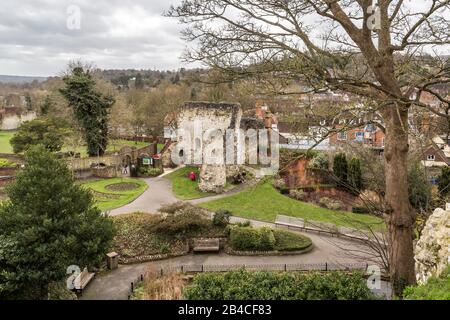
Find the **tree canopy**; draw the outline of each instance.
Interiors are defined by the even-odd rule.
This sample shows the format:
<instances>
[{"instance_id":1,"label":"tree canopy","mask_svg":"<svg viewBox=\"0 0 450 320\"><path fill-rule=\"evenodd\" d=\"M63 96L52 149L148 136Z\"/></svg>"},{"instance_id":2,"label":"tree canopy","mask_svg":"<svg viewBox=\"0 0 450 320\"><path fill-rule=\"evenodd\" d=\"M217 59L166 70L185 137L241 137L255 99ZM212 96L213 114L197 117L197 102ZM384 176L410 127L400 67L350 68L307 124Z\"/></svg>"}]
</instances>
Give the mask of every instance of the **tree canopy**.
<instances>
[{"instance_id":1,"label":"tree canopy","mask_svg":"<svg viewBox=\"0 0 450 320\"><path fill-rule=\"evenodd\" d=\"M107 148L108 140L108 112L115 102L112 96L105 96L96 89L96 82L89 68L78 63L70 66L70 71L63 79L65 87L59 90L63 95L74 112L75 117L83 129L89 156L94 156L103 155Z\"/></svg>"},{"instance_id":2,"label":"tree canopy","mask_svg":"<svg viewBox=\"0 0 450 320\"><path fill-rule=\"evenodd\" d=\"M18 172L15 183L8 186L7 193L10 199L0 205L0 299L46 299L49 283L63 280L67 276L66 271L69 266L76 265L81 267L97 265L107 251L113 236L112 222L102 214L94 205L93 197L88 190L74 184L71 173L63 161L59 160L52 154L39 146L31 148L26 154L24 168Z\"/></svg>"},{"instance_id":3,"label":"tree canopy","mask_svg":"<svg viewBox=\"0 0 450 320\"><path fill-rule=\"evenodd\" d=\"M41 145L45 147L49 151L53 152L60 151L64 143L64 137L67 132L65 124L61 119L49 118L40 118L24 123L18 128L18 130L11 139L10 142L13 148L14 153L20 153L26 151L32 146Z\"/></svg>"}]
</instances>

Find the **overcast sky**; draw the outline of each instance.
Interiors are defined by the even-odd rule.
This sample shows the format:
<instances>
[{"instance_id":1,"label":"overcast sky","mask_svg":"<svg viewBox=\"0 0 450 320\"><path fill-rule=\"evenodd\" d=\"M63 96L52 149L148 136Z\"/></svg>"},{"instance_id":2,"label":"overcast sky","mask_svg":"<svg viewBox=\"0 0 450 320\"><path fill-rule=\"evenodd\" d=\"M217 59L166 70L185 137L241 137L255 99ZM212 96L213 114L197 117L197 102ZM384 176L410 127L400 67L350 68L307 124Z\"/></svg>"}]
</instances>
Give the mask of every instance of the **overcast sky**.
<instances>
[{"instance_id":1,"label":"overcast sky","mask_svg":"<svg viewBox=\"0 0 450 320\"><path fill-rule=\"evenodd\" d=\"M179 59L186 45L180 38L181 27L175 19L163 17L162 13L169 8L171 4L178 4L182 0L1 0L0 11L0 74L38 76L49 76L61 74L71 60L82 60L104 69L177 69L181 67L195 67L191 65L183 65ZM407 0L406 3L418 9L422 6L429 5L430 0Z\"/></svg>"},{"instance_id":2,"label":"overcast sky","mask_svg":"<svg viewBox=\"0 0 450 320\"><path fill-rule=\"evenodd\" d=\"M177 3L181 0L24 0L6 1L2 0L0 8L0 74L43 76L56 75L63 71L70 60L80 59L94 63L97 67L110 69L114 68L121 69L133 68L144 69L177 69L183 66L179 58L185 46L179 35L181 27L176 20L163 17L162 12L168 9L171 3ZM77 5L81 12L81 26L77 28L76 12L71 5Z\"/></svg>"}]
</instances>

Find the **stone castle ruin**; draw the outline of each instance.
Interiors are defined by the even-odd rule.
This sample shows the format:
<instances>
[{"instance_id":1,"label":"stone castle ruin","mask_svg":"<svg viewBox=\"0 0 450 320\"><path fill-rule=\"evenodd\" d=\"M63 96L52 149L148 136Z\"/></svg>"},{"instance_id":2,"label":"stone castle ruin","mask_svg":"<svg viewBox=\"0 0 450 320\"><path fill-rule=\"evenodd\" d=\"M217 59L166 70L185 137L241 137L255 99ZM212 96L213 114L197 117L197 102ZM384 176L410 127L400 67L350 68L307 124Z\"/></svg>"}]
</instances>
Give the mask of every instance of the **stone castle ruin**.
<instances>
[{"instance_id":1,"label":"stone castle ruin","mask_svg":"<svg viewBox=\"0 0 450 320\"><path fill-rule=\"evenodd\" d=\"M239 104L227 103L193 102L186 102L176 115L170 115L166 120L165 137L173 141L170 150L165 153L170 154L171 160L176 164L196 165L200 166L199 188L204 192L222 193L228 178L233 178L239 175L243 164L256 164L260 168L255 171L258 176L265 165L267 169L273 169L273 162L274 158L278 166L278 152L273 152L271 147L278 135L272 134L272 126L266 124L263 120L256 117L243 117L242 109Z\"/></svg>"},{"instance_id":2,"label":"stone castle ruin","mask_svg":"<svg viewBox=\"0 0 450 320\"><path fill-rule=\"evenodd\" d=\"M30 121L36 118L36 112L27 109L25 96L20 95L16 94L11 94L4 96L0 96L0 130L14 130L18 128L23 122Z\"/></svg>"},{"instance_id":3,"label":"stone castle ruin","mask_svg":"<svg viewBox=\"0 0 450 320\"><path fill-rule=\"evenodd\" d=\"M242 111L239 104L223 103L193 102L187 102L181 108L177 117L177 127L179 134L176 138L177 144L172 153L172 158L179 157L181 163L194 164L201 164L199 187L202 191L220 193L226 184L227 168L223 154L226 147L223 137L227 129L232 130L237 133L240 126Z\"/></svg>"}]
</instances>

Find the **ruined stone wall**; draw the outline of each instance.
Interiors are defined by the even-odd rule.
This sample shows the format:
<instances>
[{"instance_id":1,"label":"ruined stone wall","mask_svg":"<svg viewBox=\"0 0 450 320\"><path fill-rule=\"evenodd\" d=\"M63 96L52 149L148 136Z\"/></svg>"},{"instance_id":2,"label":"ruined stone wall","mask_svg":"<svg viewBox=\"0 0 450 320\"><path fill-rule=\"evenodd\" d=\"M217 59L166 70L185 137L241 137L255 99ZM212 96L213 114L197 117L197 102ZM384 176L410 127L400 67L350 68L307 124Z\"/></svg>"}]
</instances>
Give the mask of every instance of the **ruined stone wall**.
<instances>
[{"instance_id":1,"label":"ruined stone wall","mask_svg":"<svg viewBox=\"0 0 450 320\"><path fill-rule=\"evenodd\" d=\"M199 187L203 192L214 192L218 193L222 192L226 182L226 169L225 160L223 156L225 147L224 133L228 128L237 131L239 128L242 115L242 110L238 104L220 103L190 102L183 105L179 114L177 124L178 133L183 133L183 135L178 135L177 148L178 154L184 158L186 164L201 164ZM206 134L210 130L220 130L223 137ZM195 124L201 124L200 128Z\"/></svg>"},{"instance_id":2,"label":"ruined stone wall","mask_svg":"<svg viewBox=\"0 0 450 320\"><path fill-rule=\"evenodd\" d=\"M450 262L450 207L445 210L438 208L434 212L428 219L424 228L421 236L415 247L416 275L417 281L420 283L425 283L430 276L439 276Z\"/></svg>"},{"instance_id":3,"label":"ruined stone wall","mask_svg":"<svg viewBox=\"0 0 450 320\"><path fill-rule=\"evenodd\" d=\"M5 114L1 120L0 129L3 130L14 130L18 128L21 124L27 121L30 121L36 118L37 116L35 112L28 112L20 115L14 114Z\"/></svg>"}]
</instances>

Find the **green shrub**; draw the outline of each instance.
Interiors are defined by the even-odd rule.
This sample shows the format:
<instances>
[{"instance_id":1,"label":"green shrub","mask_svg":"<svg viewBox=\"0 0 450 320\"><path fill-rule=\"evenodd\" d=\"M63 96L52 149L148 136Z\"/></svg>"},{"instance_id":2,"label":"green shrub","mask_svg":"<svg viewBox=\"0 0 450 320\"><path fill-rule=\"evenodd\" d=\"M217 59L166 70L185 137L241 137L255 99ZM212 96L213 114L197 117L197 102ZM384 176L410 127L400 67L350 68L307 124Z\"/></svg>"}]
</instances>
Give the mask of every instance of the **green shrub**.
<instances>
[{"instance_id":1,"label":"green shrub","mask_svg":"<svg viewBox=\"0 0 450 320\"><path fill-rule=\"evenodd\" d=\"M342 210L344 209L344 205L341 201L328 198L329 197L321 197L319 201L319 205L328 209L333 210Z\"/></svg>"},{"instance_id":2,"label":"green shrub","mask_svg":"<svg viewBox=\"0 0 450 320\"><path fill-rule=\"evenodd\" d=\"M417 286L411 286L406 288L403 294L404 299L409 300L450 300L450 265L441 275L440 277L430 277L426 284L421 285Z\"/></svg>"},{"instance_id":3,"label":"green shrub","mask_svg":"<svg viewBox=\"0 0 450 320\"><path fill-rule=\"evenodd\" d=\"M324 170L328 170L329 168L329 161L327 156L323 153L319 153L310 161L308 165L308 169Z\"/></svg>"},{"instance_id":4,"label":"green shrub","mask_svg":"<svg viewBox=\"0 0 450 320\"><path fill-rule=\"evenodd\" d=\"M302 250L311 247L312 243L311 239L307 237L300 234L282 230L273 230L273 234L275 238L275 249L281 251L289 251Z\"/></svg>"},{"instance_id":5,"label":"green shrub","mask_svg":"<svg viewBox=\"0 0 450 320\"><path fill-rule=\"evenodd\" d=\"M408 173L408 186L409 200L411 204L415 209L420 210L428 210L432 205L432 186L426 174L426 170L420 161L413 161L409 164Z\"/></svg>"},{"instance_id":6,"label":"green shrub","mask_svg":"<svg viewBox=\"0 0 450 320\"><path fill-rule=\"evenodd\" d=\"M274 249L275 241L274 237L273 232L270 228L265 227L257 229L249 227L245 227L233 226L230 230L230 243L231 247L235 250L244 251L269 251Z\"/></svg>"},{"instance_id":7,"label":"green shrub","mask_svg":"<svg viewBox=\"0 0 450 320\"><path fill-rule=\"evenodd\" d=\"M307 196L306 192L300 189L300 190L295 189L291 189L289 192L289 197L294 199L297 200L302 201L306 200Z\"/></svg>"},{"instance_id":8,"label":"green shrub","mask_svg":"<svg viewBox=\"0 0 450 320\"><path fill-rule=\"evenodd\" d=\"M163 213L174 214L178 211L185 209L191 206L193 206L192 205L186 202L179 201L177 202L161 206L159 210L158 211Z\"/></svg>"},{"instance_id":9,"label":"green shrub","mask_svg":"<svg viewBox=\"0 0 450 320\"><path fill-rule=\"evenodd\" d=\"M450 167L446 166L445 166L441 168L441 173L438 179L438 189L441 196L444 197L450 193Z\"/></svg>"},{"instance_id":10,"label":"green shrub","mask_svg":"<svg viewBox=\"0 0 450 320\"><path fill-rule=\"evenodd\" d=\"M352 211L353 213L364 214L370 214L371 212L371 211L368 207L364 206L354 206L352 207Z\"/></svg>"},{"instance_id":11,"label":"green shrub","mask_svg":"<svg viewBox=\"0 0 450 320\"><path fill-rule=\"evenodd\" d=\"M159 168L152 168L140 167L139 170L139 175L141 176L154 177L159 176L162 172L163 171Z\"/></svg>"},{"instance_id":12,"label":"green shrub","mask_svg":"<svg viewBox=\"0 0 450 320\"><path fill-rule=\"evenodd\" d=\"M243 227L249 227L251 226L251 222L248 220L243 221L245 222L239 222L235 223L236 226Z\"/></svg>"},{"instance_id":13,"label":"green shrub","mask_svg":"<svg viewBox=\"0 0 450 320\"><path fill-rule=\"evenodd\" d=\"M269 251L274 249L274 247L276 240L275 241L274 233L272 229L267 227L263 227L258 229L259 235L259 250L264 251Z\"/></svg>"},{"instance_id":14,"label":"green shrub","mask_svg":"<svg viewBox=\"0 0 450 320\"><path fill-rule=\"evenodd\" d=\"M362 176L360 159L355 157L353 157L348 164L348 182L350 190L354 193L359 194L359 192L362 188Z\"/></svg>"},{"instance_id":15,"label":"green shrub","mask_svg":"<svg viewBox=\"0 0 450 320\"><path fill-rule=\"evenodd\" d=\"M349 274L341 272L332 272L324 273L313 272L305 274L301 273L253 272L242 270L238 271L221 273L207 273L197 274L194 278L193 282L185 288L183 294L185 299L190 300L368 300L376 298L367 286L362 273L355 273Z\"/></svg>"},{"instance_id":16,"label":"green shrub","mask_svg":"<svg viewBox=\"0 0 450 320\"><path fill-rule=\"evenodd\" d=\"M0 159L0 168L15 167L16 165L17 164L7 159L1 158Z\"/></svg>"},{"instance_id":17,"label":"green shrub","mask_svg":"<svg viewBox=\"0 0 450 320\"><path fill-rule=\"evenodd\" d=\"M205 217L202 213L202 209L192 206L178 211L174 214L167 215L163 221L157 225L153 226L153 231L160 234L168 236L187 236L190 234L195 233L202 229L205 229L212 226L210 220Z\"/></svg>"},{"instance_id":18,"label":"green shrub","mask_svg":"<svg viewBox=\"0 0 450 320\"><path fill-rule=\"evenodd\" d=\"M227 226L229 223L230 218L231 214L230 211L223 209L221 209L216 212L215 213L213 219L213 224L217 226Z\"/></svg>"},{"instance_id":19,"label":"green shrub","mask_svg":"<svg viewBox=\"0 0 450 320\"><path fill-rule=\"evenodd\" d=\"M333 172L338 181L338 182L341 186L345 186L347 183L348 171L347 173L348 167L345 153L339 153L335 155L333 163Z\"/></svg>"}]
</instances>

